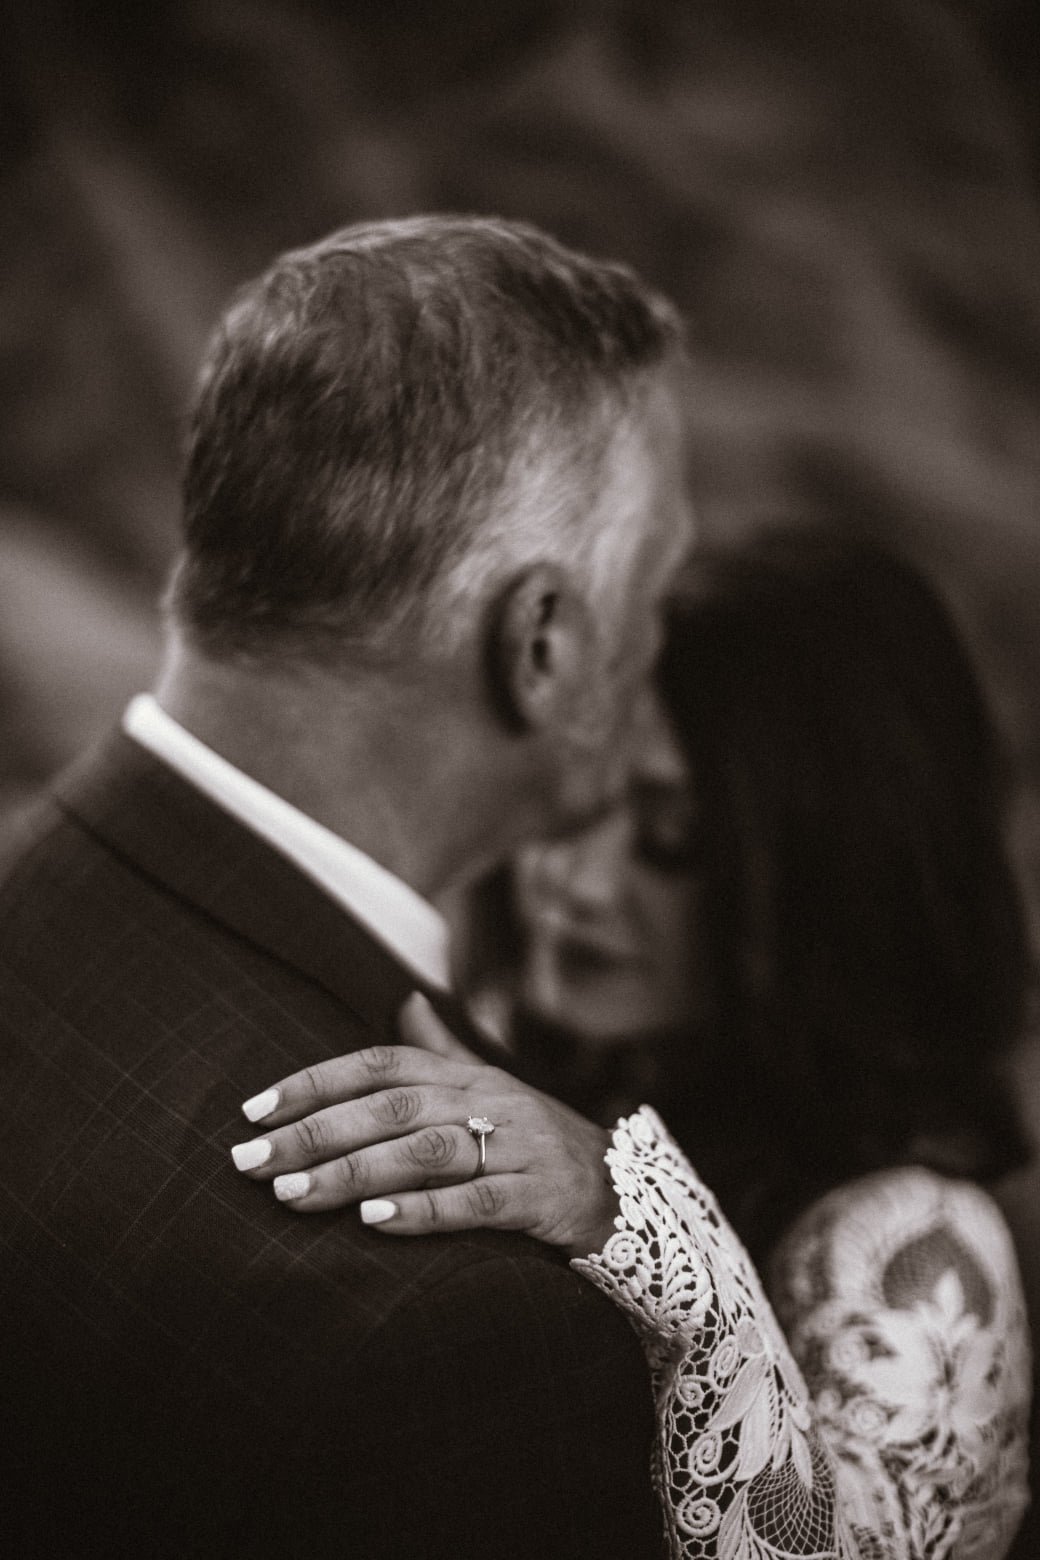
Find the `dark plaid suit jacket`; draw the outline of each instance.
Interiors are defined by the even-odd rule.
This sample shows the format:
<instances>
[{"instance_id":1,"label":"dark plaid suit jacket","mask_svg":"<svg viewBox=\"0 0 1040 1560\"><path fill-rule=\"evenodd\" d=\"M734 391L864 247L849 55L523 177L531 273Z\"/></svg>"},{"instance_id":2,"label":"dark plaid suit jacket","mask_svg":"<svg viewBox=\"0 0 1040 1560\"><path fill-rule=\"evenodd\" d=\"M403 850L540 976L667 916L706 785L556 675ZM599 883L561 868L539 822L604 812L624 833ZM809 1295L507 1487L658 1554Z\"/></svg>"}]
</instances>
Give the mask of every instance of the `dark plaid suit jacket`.
<instances>
[{"instance_id":1,"label":"dark plaid suit jacket","mask_svg":"<svg viewBox=\"0 0 1040 1560\"><path fill-rule=\"evenodd\" d=\"M525 1238L489 1232L398 1241L362 1227L354 1214L295 1217L229 1165L228 1148L245 1134L240 1101L305 1063L393 1037L395 1014L412 982L390 956L283 859L121 734L62 780L4 847L0 876L0 1327L0 1408L7 1438L0 1474L0 1548L15 1556L263 1557L660 1556L660 1522L647 1477L654 1418L640 1347L622 1317L553 1252Z\"/></svg>"}]
</instances>

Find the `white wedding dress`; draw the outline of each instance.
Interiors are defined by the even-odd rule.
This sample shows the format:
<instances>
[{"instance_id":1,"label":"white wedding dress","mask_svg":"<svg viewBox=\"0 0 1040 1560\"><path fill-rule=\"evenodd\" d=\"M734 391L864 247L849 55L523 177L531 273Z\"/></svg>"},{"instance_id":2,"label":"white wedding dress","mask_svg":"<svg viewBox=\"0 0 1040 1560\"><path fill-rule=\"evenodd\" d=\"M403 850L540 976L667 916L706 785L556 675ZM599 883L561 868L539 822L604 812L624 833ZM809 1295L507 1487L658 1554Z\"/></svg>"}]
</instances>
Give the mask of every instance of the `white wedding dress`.
<instances>
[{"instance_id":1,"label":"white wedding dress","mask_svg":"<svg viewBox=\"0 0 1040 1560\"><path fill-rule=\"evenodd\" d=\"M997 1560L1006 1553L1027 1502L1026 1463L1030 1362L1024 1303L1010 1238L996 1205L977 1187L912 1167L880 1172L836 1189L806 1211L782 1241L769 1276L775 1312L746 1253L715 1202L654 1112L647 1107L617 1124L607 1158L621 1210L603 1253L572 1263L626 1312L643 1339L652 1372L659 1426L654 1475L675 1560Z\"/></svg>"}]
</instances>

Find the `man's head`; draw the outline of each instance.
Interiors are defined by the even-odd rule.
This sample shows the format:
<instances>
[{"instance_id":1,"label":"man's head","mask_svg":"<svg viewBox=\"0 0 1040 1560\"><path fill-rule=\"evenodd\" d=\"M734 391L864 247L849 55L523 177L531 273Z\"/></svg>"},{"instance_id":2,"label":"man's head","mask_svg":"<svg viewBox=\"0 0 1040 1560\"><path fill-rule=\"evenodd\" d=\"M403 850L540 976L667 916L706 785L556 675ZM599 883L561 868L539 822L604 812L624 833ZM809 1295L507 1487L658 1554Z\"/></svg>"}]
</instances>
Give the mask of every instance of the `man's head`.
<instances>
[{"instance_id":1,"label":"man's head","mask_svg":"<svg viewBox=\"0 0 1040 1560\"><path fill-rule=\"evenodd\" d=\"M487 218L430 217L355 226L284 257L240 293L217 331L201 380L185 477L185 544L168 600L178 635L194 654L227 666L320 666L342 674L439 663L479 648L490 704L507 727L541 737L560 818L598 806L599 771L617 741L654 649L656 600L687 539L676 382L682 359L681 330L671 308L622 267L575 255L533 228Z\"/></svg>"}]
</instances>

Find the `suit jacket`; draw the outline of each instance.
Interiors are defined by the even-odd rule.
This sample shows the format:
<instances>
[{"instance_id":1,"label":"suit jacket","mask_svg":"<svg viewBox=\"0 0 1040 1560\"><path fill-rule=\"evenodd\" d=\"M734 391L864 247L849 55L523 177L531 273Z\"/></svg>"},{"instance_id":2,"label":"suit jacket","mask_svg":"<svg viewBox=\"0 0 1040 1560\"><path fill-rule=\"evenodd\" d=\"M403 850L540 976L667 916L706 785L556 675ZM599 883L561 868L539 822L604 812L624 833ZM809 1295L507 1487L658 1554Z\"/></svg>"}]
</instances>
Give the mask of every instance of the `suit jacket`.
<instances>
[{"instance_id":1,"label":"suit jacket","mask_svg":"<svg viewBox=\"0 0 1040 1560\"><path fill-rule=\"evenodd\" d=\"M662 1528L648 1477L654 1414L640 1346L623 1318L557 1254L525 1237L489 1232L397 1240L363 1227L354 1213L295 1216L229 1164L229 1145L247 1135L240 1101L311 1061L394 1038L396 1010L415 982L378 944L289 863L131 741L118 734L61 780L5 844L0 859L0 1372L0 1412L6 1419L1 1530L18 1556L265 1557L579 1556L660 1557Z\"/></svg>"}]
</instances>

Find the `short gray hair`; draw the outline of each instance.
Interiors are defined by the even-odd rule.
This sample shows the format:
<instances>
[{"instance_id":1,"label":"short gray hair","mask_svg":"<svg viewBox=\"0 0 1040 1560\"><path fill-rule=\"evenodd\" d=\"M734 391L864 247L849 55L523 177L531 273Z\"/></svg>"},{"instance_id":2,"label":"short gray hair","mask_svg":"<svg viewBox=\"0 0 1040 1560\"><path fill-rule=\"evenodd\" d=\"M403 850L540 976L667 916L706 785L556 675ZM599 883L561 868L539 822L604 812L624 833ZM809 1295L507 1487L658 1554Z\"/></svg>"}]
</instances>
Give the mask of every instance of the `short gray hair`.
<instances>
[{"instance_id":1,"label":"short gray hair","mask_svg":"<svg viewBox=\"0 0 1040 1560\"><path fill-rule=\"evenodd\" d=\"M219 658L277 653L327 659L386 650L406 627L424 623L441 582L485 579L488 553L504 545L499 501L512 475L541 467L559 473L556 495L533 530L542 539L568 522L563 512L582 495L617 425L654 373L682 355L682 330L673 308L624 267L575 254L531 226L486 218L433 216L347 227L309 248L285 254L238 294L216 332L201 376L184 479L184 548L167 597L171 615L191 644Z\"/></svg>"}]
</instances>

